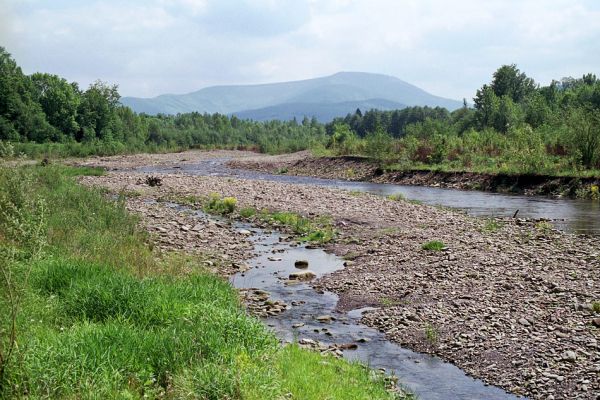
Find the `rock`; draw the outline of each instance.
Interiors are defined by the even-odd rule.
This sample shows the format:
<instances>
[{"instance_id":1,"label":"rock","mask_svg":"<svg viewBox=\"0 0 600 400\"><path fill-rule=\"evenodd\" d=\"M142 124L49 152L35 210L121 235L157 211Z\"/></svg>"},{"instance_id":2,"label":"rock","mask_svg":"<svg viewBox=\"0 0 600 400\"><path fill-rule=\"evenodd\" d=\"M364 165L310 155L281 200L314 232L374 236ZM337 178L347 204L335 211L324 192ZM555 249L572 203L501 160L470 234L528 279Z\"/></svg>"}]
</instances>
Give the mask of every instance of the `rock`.
<instances>
[{"instance_id":1,"label":"rock","mask_svg":"<svg viewBox=\"0 0 600 400\"><path fill-rule=\"evenodd\" d=\"M295 323L297 324L293 324L292 327L292 328L296 329L304 326L306 324L302 323Z\"/></svg>"},{"instance_id":2,"label":"rock","mask_svg":"<svg viewBox=\"0 0 600 400\"><path fill-rule=\"evenodd\" d=\"M240 229L238 232L242 235L249 236L253 233L252 232L246 229Z\"/></svg>"},{"instance_id":3,"label":"rock","mask_svg":"<svg viewBox=\"0 0 600 400\"><path fill-rule=\"evenodd\" d=\"M300 280L302 281L314 279L316 275L313 271L307 270L299 272L296 272L289 274L289 279L294 280Z\"/></svg>"},{"instance_id":4,"label":"rock","mask_svg":"<svg viewBox=\"0 0 600 400\"><path fill-rule=\"evenodd\" d=\"M319 322L323 323L330 322L335 319L335 318L329 315L323 315L316 317L316 319Z\"/></svg>"},{"instance_id":5,"label":"rock","mask_svg":"<svg viewBox=\"0 0 600 400\"><path fill-rule=\"evenodd\" d=\"M524 318L521 318L518 320L519 324L520 324L524 326L530 326L531 324L528 320Z\"/></svg>"},{"instance_id":6,"label":"rock","mask_svg":"<svg viewBox=\"0 0 600 400\"><path fill-rule=\"evenodd\" d=\"M295 268L302 269L307 269L309 264L307 260L296 260L294 264Z\"/></svg>"},{"instance_id":7,"label":"rock","mask_svg":"<svg viewBox=\"0 0 600 400\"><path fill-rule=\"evenodd\" d=\"M337 348L343 350L356 350L358 347L358 345L354 343L348 343L346 344L341 344L337 345Z\"/></svg>"},{"instance_id":8,"label":"rock","mask_svg":"<svg viewBox=\"0 0 600 400\"><path fill-rule=\"evenodd\" d=\"M577 355L574 351L568 350L562 354L562 359L566 361L573 362L575 362L577 359Z\"/></svg>"},{"instance_id":9,"label":"rock","mask_svg":"<svg viewBox=\"0 0 600 400\"><path fill-rule=\"evenodd\" d=\"M595 318L593 319L592 320L592 325L597 326L595 327L600 327L600 318Z\"/></svg>"},{"instance_id":10,"label":"rock","mask_svg":"<svg viewBox=\"0 0 600 400\"><path fill-rule=\"evenodd\" d=\"M282 261L282 258L278 257L268 257L268 260L271 261L275 262Z\"/></svg>"}]
</instances>

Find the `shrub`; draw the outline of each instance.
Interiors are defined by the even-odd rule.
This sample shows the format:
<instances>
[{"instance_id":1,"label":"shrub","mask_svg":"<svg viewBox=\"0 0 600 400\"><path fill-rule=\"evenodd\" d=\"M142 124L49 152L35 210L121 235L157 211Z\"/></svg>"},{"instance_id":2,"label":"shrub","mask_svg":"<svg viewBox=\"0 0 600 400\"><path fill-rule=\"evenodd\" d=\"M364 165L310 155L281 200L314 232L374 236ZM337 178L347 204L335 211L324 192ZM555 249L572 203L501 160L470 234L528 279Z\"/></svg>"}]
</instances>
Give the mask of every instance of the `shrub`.
<instances>
[{"instance_id":1,"label":"shrub","mask_svg":"<svg viewBox=\"0 0 600 400\"><path fill-rule=\"evenodd\" d=\"M439 251L443 250L446 246L445 245L442 241L434 240L435 241L430 241L425 243L421 246L423 250L432 251Z\"/></svg>"},{"instance_id":2,"label":"shrub","mask_svg":"<svg viewBox=\"0 0 600 400\"><path fill-rule=\"evenodd\" d=\"M234 197L227 197L223 198L217 193L211 193L205 203L204 210L209 213L225 215L226 214L231 214L235 210L237 203L237 199Z\"/></svg>"}]
</instances>

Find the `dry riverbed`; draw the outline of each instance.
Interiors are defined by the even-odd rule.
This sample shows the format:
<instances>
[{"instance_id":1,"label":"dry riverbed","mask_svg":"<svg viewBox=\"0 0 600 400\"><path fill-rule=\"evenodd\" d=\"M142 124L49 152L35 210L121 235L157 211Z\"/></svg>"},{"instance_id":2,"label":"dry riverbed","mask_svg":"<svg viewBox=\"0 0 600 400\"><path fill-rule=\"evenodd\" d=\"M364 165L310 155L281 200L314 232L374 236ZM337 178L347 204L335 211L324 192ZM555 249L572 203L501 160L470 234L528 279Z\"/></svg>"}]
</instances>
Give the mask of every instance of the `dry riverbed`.
<instances>
[{"instance_id":1,"label":"dry riverbed","mask_svg":"<svg viewBox=\"0 0 600 400\"><path fill-rule=\"evenodd\" d=\"M491 221L469 217L461 213L403 201L395 201L368 194L358 194L328 188L217 177L197 177L180 174L160 175L163 185L152 188L145 183L146 174L121 170L152 163L155 156L137 155L87 160L82 164L104 166L115 170L104 176L82 178L83 183L129 194L128 208L142 215L145 227L153 233L159 246L216 255L210 267L225 275L239 271L252 249L243 235L231 229L227 224L197 223L161 203L148 203L152 200L186 196L206 196L212 192L237 198L239 207L298 212L305 216L331 216L338 234L334 242L327 245L327 249L347 259L347 267L314 283L316 287L339 293L341 311L370 305L378 308L364 315L363 322L386 332L387 337L409 348L438 355L452 362L472 375L517 394L543 399L597 399L600 392L600 314L593 303L600 301L600 245L597 239L558 232L546 225L513 220ZM251 160L251 153L223 152L188 152L158 156L161 163L191 162L208 157L241 157ZM433 240L444 242L442 251L422 250L422 244Z\"/></svg>"}]
</instances>

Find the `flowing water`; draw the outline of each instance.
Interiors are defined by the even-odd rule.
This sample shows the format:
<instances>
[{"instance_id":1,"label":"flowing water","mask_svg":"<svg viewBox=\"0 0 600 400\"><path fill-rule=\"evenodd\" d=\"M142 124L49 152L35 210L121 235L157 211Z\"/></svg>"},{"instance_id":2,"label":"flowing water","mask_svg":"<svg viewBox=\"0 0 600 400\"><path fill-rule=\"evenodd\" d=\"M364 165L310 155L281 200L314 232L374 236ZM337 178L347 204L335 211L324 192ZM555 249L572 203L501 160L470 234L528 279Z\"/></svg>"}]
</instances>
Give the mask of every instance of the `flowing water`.
<instances>
[{"instance_id":1,"label":"flowing water","mask_svg":"<svg viewBox=\"0 0 600 400\"><path fill-rule=\"evenodd\" d=\"M257 256L247 261L253 268L230 278L235 288L258 289L269 292L272 300L282 300L290 307L280 314L263 319L283 341L310 339L326 344L358 344L357 349L344 351L344 358L361 360L376 369L382 368L398 377L400 384L424 400L518 399L518 397L468 376L460 369L435 357L413 352L385 339L383 333L359 323L362 314L370 309L355 310L345 314L335 313L338 297L331 292L319 293L306 283L285 285L289 274L295 271L295 260L308 260L309 268L319 277L343 268L343 260L320 249L308 249L303 246L293 246L281 240L280 235L237 223L236 229L249 229L253 234L248 238L254 243ZM137 170L144 172L184 173L194 175L228 176L252 179L277 181L295 184L308 184L369 192L381 195L401 194L409 199L418 200L424 203L461 209L472 215L499 216L512 216L518 208L520 217L550 219L561 229L571 232L600 235L600 209L597 202L520 196L424 187L342 181L283 175L273 175L244 170L234 170L225 166L226 159L214 159L175 168L144 167ZM319 322L316 318L324 315L335 317L327 323ZM198 218L207 218L203 213L197 212Z\"/></svg>"},{"instance_id":2,"label":"flowing water","mask_svg":"<svg viewBox=\"0 0 600 400\"><path fill-rule=\"evenodd\" d=\"M175 173L180 172L192 175L236 177L250 179L275 181L293 184L305 184L331 187L354 191L362 191L382 195L401 194L411 200L417 200L430 205L438 205L463 210L473 216L512 217L518 209L518 217L537 219L548 219L559 229L577 234L600 235L600 202L590 200L560 199L535 196L515 195L428 187L334 180L300 176L268 174L249 170L233 169L226 166L227 159L211 159L192 164L183 164L177 168L159 167L142 167L137 170L150 173L155 172Z\"/></svg>"},{"instance_id":3,"label":"flowing water","mask_svg":"<svg viewBox=\"0 0 600 400\"><path fill-rule=\"evenodd\" d=\"M400 384L423 400L480 399L517 399L514 395L508 394L499 388L485 385L482 381L471 378L457 367L438 358L408 350L385 339L383 333L359 323L362 313L370 309L355 310L345 314L335 313L338 296L332 293L318 293L307 283L289 285L285 284L290 273L299 271L293 266L296 260L308 260L310 270L316 273L317 277L343 268L343 260L320 249L308 249L303 246L293 247L282 241L277 233L270 233L238 223L237 227L252 230L251 240L258 256L248 261L253 268L243 273L238 273L230 279L235 288L255 288L269 292L271 299L285 301L290 308L278 315L265 318L265 323L270 326L280 339L290 342L307 338L327 344L358 344L357 350L344 350L344 358L360 360L375 369L382 368L398 377ZM317 316L334 316L334 320L324 323L317 321Z\"/></svg>"}]
</instances>

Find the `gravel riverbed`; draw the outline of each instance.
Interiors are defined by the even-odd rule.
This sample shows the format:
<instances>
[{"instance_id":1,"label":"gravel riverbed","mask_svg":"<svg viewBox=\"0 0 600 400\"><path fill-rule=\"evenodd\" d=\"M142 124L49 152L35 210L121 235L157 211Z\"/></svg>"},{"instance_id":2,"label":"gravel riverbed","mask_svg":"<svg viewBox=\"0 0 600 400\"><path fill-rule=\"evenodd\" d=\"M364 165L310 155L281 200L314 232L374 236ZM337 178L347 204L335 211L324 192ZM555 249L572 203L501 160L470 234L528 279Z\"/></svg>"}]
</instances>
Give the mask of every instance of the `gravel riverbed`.
<instances>
[{"instance_id":1,"label":"gravel riverbed","mask_svg":"<svg viewBox=\"0 0 600 400\"><path fill-rule=\"evenodd\" d=\"M207 222L197 225L164 204L147 201L181 196L205 196L213 192L237 198L238 206L297 212L306 216L331 216L338 236L326 249L348 260L346 268L326 276L313 284L317 287L335 292L341 297L337 308L343 311L371 305L376 309L364 315L363 322L384 331L388 338L414 350L435 354L455 364L473 376L517 394L539 399L598 399L600 395L600 314L594 307L600 300L600 244L598 239L559 232L544 224L508 219L496 221L469 217L460 212L401 201L396 201L365 193L356 193L321 187L219 177L201 177L182 174L161 174L162 186L151 187L144 183L146 174L122 170L158 162L172 165L213 157L231 156L250 159L252 153L224 152L188 152L166 155L140 155L90 159L78 164L103 166L113 170L104 176L81 178L82 183L129 194L128 208L142 215L144 226L152 232L160 246L215 254L214 269L225 275L238 271L250 255L251 246L244 237L227 226ZM444 242L442 251L422 250L422 244L434 240Z\"/></svg>"}]
</instances>

